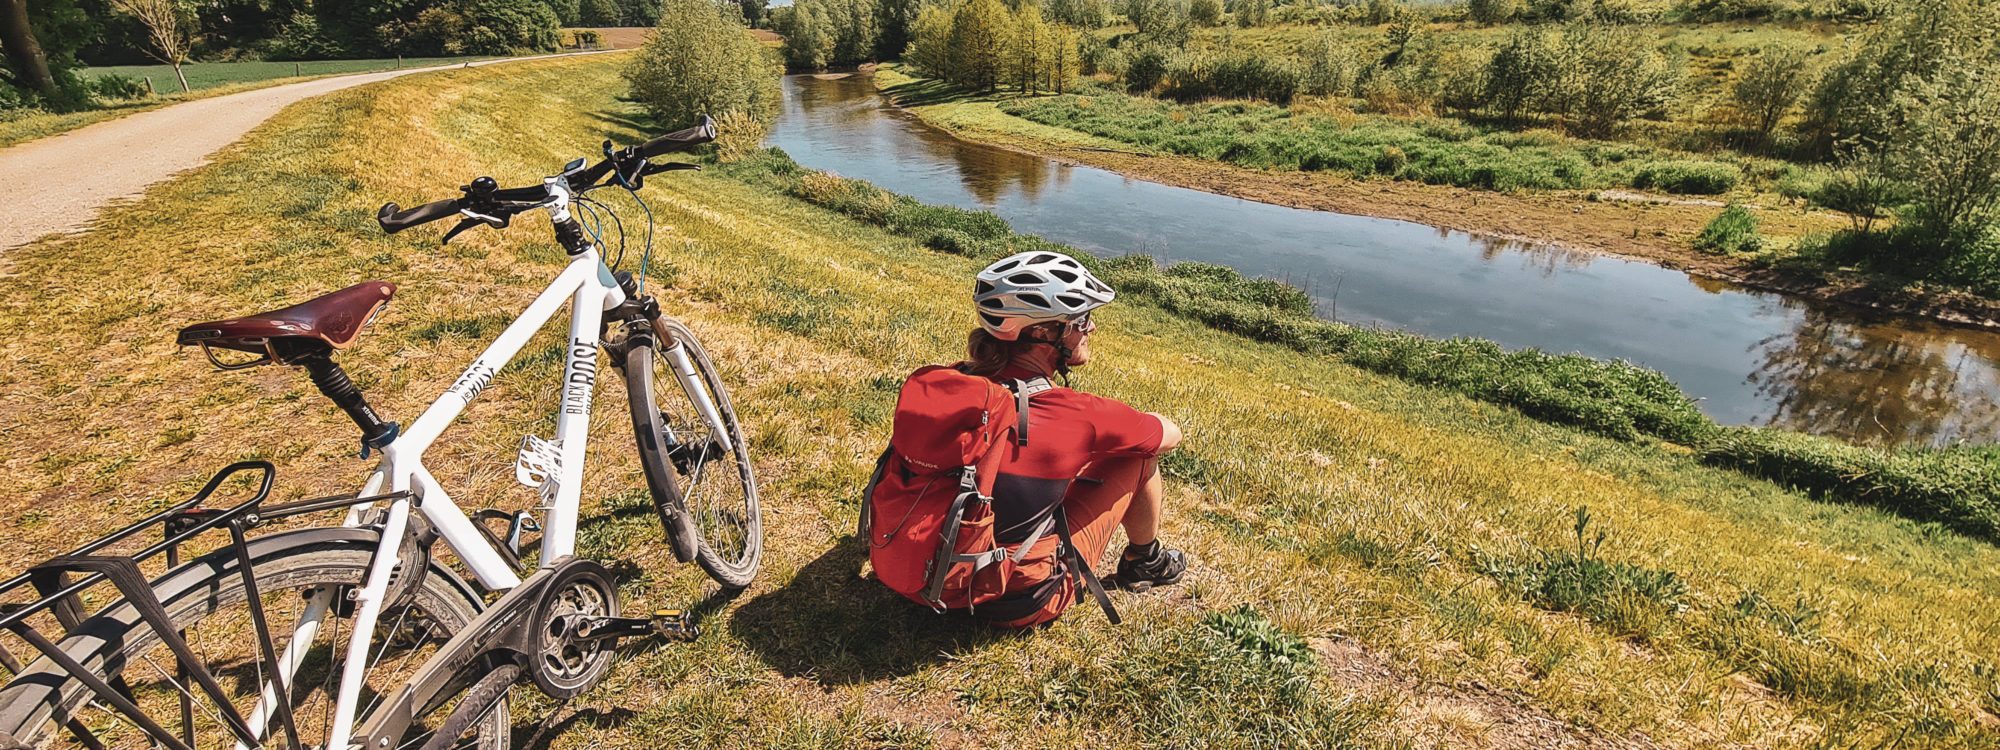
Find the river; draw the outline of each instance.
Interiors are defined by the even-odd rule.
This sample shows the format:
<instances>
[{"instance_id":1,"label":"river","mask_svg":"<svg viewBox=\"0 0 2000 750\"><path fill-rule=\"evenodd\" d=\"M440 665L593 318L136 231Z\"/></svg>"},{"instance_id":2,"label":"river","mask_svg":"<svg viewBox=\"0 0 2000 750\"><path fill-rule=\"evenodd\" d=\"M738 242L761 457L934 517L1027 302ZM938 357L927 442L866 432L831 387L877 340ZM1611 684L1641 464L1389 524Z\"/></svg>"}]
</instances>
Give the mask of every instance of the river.
<instances>
[{"instance_id":1,"label":"river","mask_svg":"<svg viewBox=\"0 0 2000 750\"><path fill-rule=\"evenodd\" d=\"M865 77L787 76L783 112L769 140L806 166L864 180L923 201L993 211L1020 230L1108 256L1140 252L1167 261L1196 260L1228 265L1250 275L1286 280L1309 291L1324 317L1442 337L1471 335L1507 346L1624 359L1664 372L1718 422L1777 426L1874 445L1937 445L2000 440L2000 334L1736 286L1618 257L1466 234L1415 223L1284 207L1155 183L958 140L885 103Z\"/></svg>"}]
</instances>

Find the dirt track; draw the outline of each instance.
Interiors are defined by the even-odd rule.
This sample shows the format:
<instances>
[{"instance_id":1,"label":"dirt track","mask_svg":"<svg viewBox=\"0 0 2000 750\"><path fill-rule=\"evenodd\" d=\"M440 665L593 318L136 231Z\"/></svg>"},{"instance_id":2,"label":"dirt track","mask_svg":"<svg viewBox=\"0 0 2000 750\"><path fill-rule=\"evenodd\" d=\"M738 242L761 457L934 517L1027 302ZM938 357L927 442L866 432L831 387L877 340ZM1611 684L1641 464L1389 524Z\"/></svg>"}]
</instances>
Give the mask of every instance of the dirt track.
<instances>
[{"instance_id":1,"label":"dirt track","mask_svg":"<svg viewBox=\"0 0 2000 750\"><path fill-rule=\"evenodd\" d=\"M0 228L0 251L11 249L48 234L75 231L88 226L109 202L138 195L154 183L201 164L288 105L313 96L406 75L465 66L480 66L533 58L517 58L325 78L186 102L88 126L63 134L0 149L0 206L6 206L9 218Z\"/></svg>"}]
</instances>

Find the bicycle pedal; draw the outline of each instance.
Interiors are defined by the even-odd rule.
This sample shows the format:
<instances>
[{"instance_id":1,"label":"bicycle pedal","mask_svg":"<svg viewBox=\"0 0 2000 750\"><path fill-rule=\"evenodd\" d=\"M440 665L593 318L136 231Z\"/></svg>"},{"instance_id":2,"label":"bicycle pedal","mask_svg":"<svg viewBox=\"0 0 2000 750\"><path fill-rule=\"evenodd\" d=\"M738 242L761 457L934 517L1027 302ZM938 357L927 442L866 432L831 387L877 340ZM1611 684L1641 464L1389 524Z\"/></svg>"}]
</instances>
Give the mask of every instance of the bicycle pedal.
<instances>
[{"instance_id":1,"label":"bicycle pedal","mask_svg":"<svg viewBox=\"0 0 2000 750\"><path fill-rule=\"evenodd\" d=\"M693 620L691 614L683 610L673 609L661 609L654 612L651 621L652 630L657 634L668 639L689 642L696 640L700 634L700 628Z\"/></svg>"}]
</instances>

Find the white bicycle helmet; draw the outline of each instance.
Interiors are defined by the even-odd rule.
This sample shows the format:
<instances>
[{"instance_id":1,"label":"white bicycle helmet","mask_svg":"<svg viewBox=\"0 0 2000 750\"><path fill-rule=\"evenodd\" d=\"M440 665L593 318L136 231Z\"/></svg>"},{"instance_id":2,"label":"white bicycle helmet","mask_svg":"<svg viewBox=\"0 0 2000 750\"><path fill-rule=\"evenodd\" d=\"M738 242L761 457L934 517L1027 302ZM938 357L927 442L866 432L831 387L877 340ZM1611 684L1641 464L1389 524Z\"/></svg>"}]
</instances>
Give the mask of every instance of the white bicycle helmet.
<instances>
[{"instance_id":1,"label":"white bicycle helmet","mask_svg":"<svg viewBox=\"0 0 2000 750\"><path fill-rule=\"evenodd\" d=\"M1008 257L989 266L977 275L974 298L982 327L998 340L1015 341L1023 328L1048 321L1070 321L1114 300L1115 292L1071 257L1055 252L1033 251Z\"/></svg>"}]
</instances>

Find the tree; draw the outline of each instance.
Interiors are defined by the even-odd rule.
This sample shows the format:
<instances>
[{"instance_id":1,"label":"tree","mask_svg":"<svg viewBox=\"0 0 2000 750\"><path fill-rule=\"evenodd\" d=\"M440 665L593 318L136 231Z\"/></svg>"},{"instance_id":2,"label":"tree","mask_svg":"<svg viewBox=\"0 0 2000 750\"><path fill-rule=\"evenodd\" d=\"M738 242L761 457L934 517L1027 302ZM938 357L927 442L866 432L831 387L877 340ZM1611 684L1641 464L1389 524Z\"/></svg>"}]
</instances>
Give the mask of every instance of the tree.
<instances>
[{"instance_id":1,"label":"tree","mask_svg":"<svg viewBox=\"0 0 2000 750\"><path fill-rule=\"evenodd\" d=\"M1520 12L1520 0L1469 0L1467 8L1468 16L1475 22L1488 25L1503 24L1513 20Z\"/></svg>"},{"instance_id":2,"label":"tree","mask_svg":"<svg viewBox=\"0 0 2000 750\"><path fill-rule=\"evenodd\" d=\"M1302 64L1300 89L1306 93L1324 96L1351 96L1360 66L1353 53L1342 45L1339 35L1331 30L1320 32L1299 49Z\"/></svg>"},{"instance_id":3,"label":"tree","mask_svg":"<svg viewBox=\"0 0 2000 750\"><path fill-rule=\"evenodd\" d=\"M1004 73L1002 61L1008 42L1007 38L1010 18L1005 4L999 0L965 0L955 12L950 36L951 76L948 80L957 85L976 90L991 91L998 87Z\"/></svg>"},{"instance_id":4,"label":"tree","mask_svg":"<svg viewBox=\"0 0 2000 750\"><path fill-rule=\"evenodd\" d=\"M1033 95L1044 78L1044 66L1045 44L1049 41L1045 33L1045 25L1038 5L1030 3L1023 5L1013 13L1006 39L1005 67L1008 80L1024 93Z\"/></svg>"},{"instance_id":5,"label":"tree","mask_svg":"<svg viewBox=\"0 0 2000 750\"><path fill-rule=\"evenodd\" d=\"M1510 122L1518 122L1521 114L1543 97L1544 88L1552 75L1552 62L1544 36L1538 29L1516 30L1501 47L1497 49L1488 63L1485 84L1485 97L1495 114Z\"/></svg>"},{"instance_id":6,"label":"tree","mask_svg":"<svg viewBox=\"0 0 2000 750\"><path fill-rule=\"evenodd\" d=\"M184 93L190 91L182 66L188 62L193 43L189 13L179 0L109 0L112 7L138 20L146 30L151 54L162 62L172 66Z\"/></svg>"},{"instance_id":7,"label":"tree","mask_svg":"<svg viewBox=\"0 0 2000 750\"><path fill-rule=\"evenodd\" d=\"M1192 22L1190 15L1189 0L1125 0L1122 10L1141 36L1151 41L1177 48L1184 47L1190 38Z\"/></svg>"},{"instance_id":8,"label":"tree","mask_svg":"<svg viewBox=\"0 0 2000 750\"><path fill-rule=\"evenodd\" d=\"M875 23L877 30L875 54L877 59L892 59L902 57L911 42L912 26L923 8L929 4L921 0L878 0L875 4Z\"/></svg>"},{"instance_id":9,"label":"tree","mask_svg":"<svg viewBox=\"0 0 2000 750\"><path fill-rule=\"evenodd\" d=\"M1191 0L1189 7L1189 14L1192 21L1203 26L1217 26L1221 24L1224 10L1222 0Z\"/></svg>"},{"instance_id":10,"label":"tree","mask_svg":"<svg viewBox=\"0 0 2000 750\"><path fill-rule=\"evenodd\" d=\"M1083 35L1075 28L1057 23L1050 23L1045 26L1048 36L1047 50L1044 65L1044 87L1056 93L1066 93L1080 72L1082 64L1081 39Z\"/></svg>"},{"instance_id":11,"label":"tree","mask_svg":"<svg viewBox=\"0 0 2000 750\"><path fill-rule=\"evenodd\" d=\"M1264 25L1268 17L1270 5L1269 0L1237 0L1234 18L1236 25L1242 28L1251 28Z\"/></svg>"},{"instance_id":12,"label":"tree","mask_svg":"<svg viewBox=\"0 0 2000 750\"><path fill-rule=\"evenodd\" d=\"M1749 63L1731 91L1731 102L1743 125L1751 130L1758 145L1768 143L1772 132L1809 88L1813 74L1807 53L1800 49L1778 46L1763 48Z\"/></svg>"},{"instance_id":13,"label":"tree","mask_svg":"<svg viewBox=\"0 0 2000 750\"><path fill-rule=\"evenodd\" d=\"M768 51L747 33L736 10L709 0L668 0L663 4L659 26L621 74L632 86L633 96L663 128L680 128L705 113L733 123L735 130L758 129L757 138L739 131L727 135L734 140L756 141L775 118L781 96L779 82L782 71Z\"/></svg>"},{"instance_id":14,"label":"tree","mask_svg":"<svg viewBox=\"0 0 2000 750\"><path fill-rule=\"evenodd\" d=\"M579 25L580 13L580 0L546 0L546 3L555 14L560 24L565 27L571 27Z\"/></svg>"},{"instance_id":15,"label":"tree","mask_svg":"<svg viewBox=\"0 0 2000 750\"><path fill-rule=\"evenodd\" d=\"M57 82L32 25L25 0L0 0L0 49L4 49L10 66L17 80L47 100L58 96Z\"/></svg>"},{"instance_id":16,"label":"tree","mask_svg":"<svg viewBox=\"0 0 2000 750\"><path fill-rule=\"evenodd\" d=\"M1930 81L1947 67L1946 61L1983 48L2000 33L2000 4L1990 0L1912 0L1895 5L1891 17L1822 76L1806 103L1802 131L1808 136L1810 149L1822 156L1834 156L1845 150L1872 148L1894 138L1900 113L1893 104L1901 90Z\"/></svg>"},{"instance_id":17,"label":"tree","mask_svg":"<svg viewBox=\"0 0 2000 750\"><path fill-rule=\"evenodd\" d=\"M745 24L750 28L757 28L767 21L767 0L739 0L738 5Z\"/></svg>"},{"instance_id":18,"label":"tree","mask_svg":"<svg viewBox=\"0 0 2000 750\"><path fill-rule=\"evenodd\" d=\"M774 17L779 33L784 37L783 54L794 69L817 70L824 69L832 57L834 40L822 5L817 3L795 3Z\"/></svg>"},{"instance_id":19,"label":"tree","mask_svg":"<svg viewBox=\"0 0 2000 750\"><path fill-rule=\"evenodd\" d=\"M1110 12L1106 0L1048 0L1047 10L1049 18L1061 23L1087 30L1101 28L1109 22Z\"/></svg>"},{"instance_id":20,"label":"tree","mask_svg":"<svg viewBox=\"0 0 2000 750\"><path fill-rule=\"evenodd\" d=\"M950 80L952 76L951 66L952 60L950 41L954 13L940 3L928 3L923 5L911 27L911 42L902 58L923 76L941 80Z\"/></svg>"},{"instance_id":21,"label":"tree","mask_svg":"<svg viewBox=\"0 0 2000 750\"><path fill-rule=\"evenodd\" d=\"M1900 126L1883 149L1884 165L1898 181L1911 187L1912 201L1905 217L1918 238L1949 253L1978 243L1996 222L1996 209L2000 209L2000 42L1989 42L1986 50L1953 53L1944 57L1941 72L1930 80L1911 82L1900 90L1891 105Z\"/></svg>"},{"instance_id":22,"label":"tree","mask_svg":"<svg viewBox=\"0 0 2000 750\"><path fill-rule=\"evenodd\" d=\"M578 14L578 25L589 27L614 27L623 25L622 10L615 0L580 0Z\"/></svg>"},{"instance_id":23,"label":"tree","mask_svg":"<svg viewBox=\"0 0 2000 750\"><path fill-rule=\"evenodd\" d=\"M1553 51L1551 85L1544 89L1547 111L1563 119L1564 128L1585 136L1602 137L1610 135L1616 126L1631 118L1663 106L1676 89L1680 67L1670 64L1649 42L1643 33L1632 28L1592 22L1576 22L1565 26Z\"/></svg>"}]
</instances>

